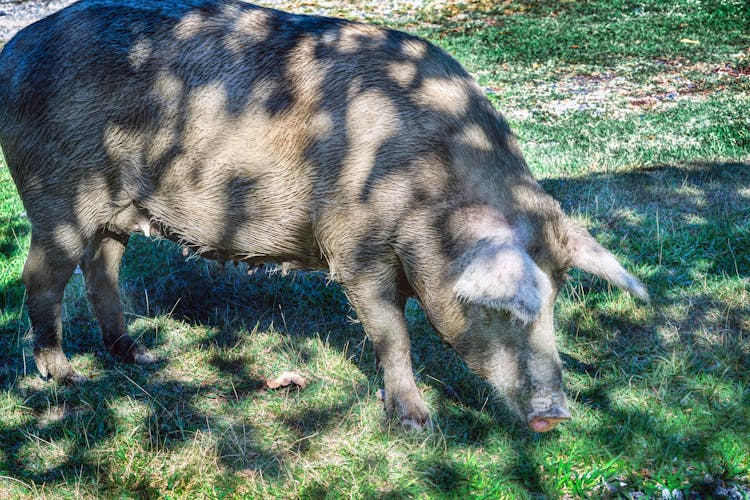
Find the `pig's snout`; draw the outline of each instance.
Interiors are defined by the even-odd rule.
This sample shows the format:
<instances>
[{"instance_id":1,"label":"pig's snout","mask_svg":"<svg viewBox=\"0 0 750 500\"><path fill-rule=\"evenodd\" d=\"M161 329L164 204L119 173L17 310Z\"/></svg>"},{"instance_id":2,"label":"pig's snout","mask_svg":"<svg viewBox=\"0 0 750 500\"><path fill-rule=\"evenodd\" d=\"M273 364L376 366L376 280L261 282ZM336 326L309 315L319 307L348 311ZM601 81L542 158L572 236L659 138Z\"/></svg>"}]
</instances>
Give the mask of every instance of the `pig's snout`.
<instances>
[{"instance_id":1,"label":"pig's snout","mask_svg":"<svg viewBox=\"0 0 750 500\"><path fill-rule=\"evenodd\" d=\"M540 416L534 417L530 420L529 424L531 429L536 432L547 432L551 430L559 424L559 423L571 418L571 416L567 410L562 409L561 412L567 414L567 416L552 417L544 416Z\"/></svg>"},{"instance_id":2,"label":"pig's snout","mask_svg":"<svg viewBox=\"0 0 750 500\"><path fill-rule=\"evenodd\" d=\"M564 393L558 391L538 390L535 395L531 400L531 407L532 411L527 415L527 421L531 429L536 432L546 432L550 431L562 421L571 419L572 417L566 406Z\"/></svg>"}]
</instances>

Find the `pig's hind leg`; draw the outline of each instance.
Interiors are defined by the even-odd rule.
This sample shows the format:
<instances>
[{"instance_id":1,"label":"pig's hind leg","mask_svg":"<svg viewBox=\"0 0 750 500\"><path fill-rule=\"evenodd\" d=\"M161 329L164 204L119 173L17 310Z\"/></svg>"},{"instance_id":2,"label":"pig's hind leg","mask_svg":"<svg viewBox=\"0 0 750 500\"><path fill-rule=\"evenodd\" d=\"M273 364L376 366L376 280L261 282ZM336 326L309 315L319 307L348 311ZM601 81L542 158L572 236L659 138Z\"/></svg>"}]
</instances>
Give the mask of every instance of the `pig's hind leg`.
<instances>
[{"instance_id":1,"label":"pig's hind leg","mask_svg":"<svg viewBox=\"0 0 750 500\"><path fill-rule=\"evenodd\" d=\"M86 379L73 369L62 349L62 302L65 287L77 264L83 251L82 238L73 231L58 230L54 233L42 231L38 225L35 229L32 223L32 237L28 256L23 269L23 279L27 293L27 307L34 334L34 357L37 368L43 377L51 377L61 382L78 383Z\"/></svg>"},{"instance_id":2,"label":"pig's hind leg","mask_svg":"<svg viewBox=\"0 0 750 500\"><path fill-rule=\"evenodd\" d=\"M81 265L85 279L89 301L92 305L100 327L104 343L110 353L128 362L145 363L152 362L154 358L144 347L136 343L127 333L118 283L121 261L129 238L129 234L119 234L105 229L98 232L91 241L85 250Z\"/></svg>"}]
</instances>

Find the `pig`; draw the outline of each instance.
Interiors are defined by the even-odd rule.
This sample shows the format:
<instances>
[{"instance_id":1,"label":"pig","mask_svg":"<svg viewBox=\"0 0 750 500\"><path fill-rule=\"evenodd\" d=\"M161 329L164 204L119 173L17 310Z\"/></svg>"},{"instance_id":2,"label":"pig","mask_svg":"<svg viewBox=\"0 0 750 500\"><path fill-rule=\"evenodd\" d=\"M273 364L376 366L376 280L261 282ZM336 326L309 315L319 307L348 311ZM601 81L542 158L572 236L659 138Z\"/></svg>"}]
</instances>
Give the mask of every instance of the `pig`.
<instances>
[{"instance_id":1,"label":"pig","mask_svg":"<svg viewBox=\"0 0 750 500\"><path fill-rule=\"evenodd\" d=\"M342 286L376 352L384 377L385 412L412 429L428 425L431 417L414 380L404 306L408 297L415 295L439 336L496 389L533 431L544 432L570 417L563 389L561 361L555 344L553 307L570 267L594 274L646 300L647 289L582 227L573 222L533 178L509 126L463 67L436 45L402 32L334 18L290 14L233 0L82 0L20 31L0 53L0 144L32 226L31 243L23 272L36 366L43 377L74 383L83 381L62 350L61 304L65 285L79 264L107 350L127 362L148 363L154 357L128 335L118 288L120 262L131 234L157 235L180 243L207 258L283 265L296 269L326 269Z\"/></svg>"}]
</instances>

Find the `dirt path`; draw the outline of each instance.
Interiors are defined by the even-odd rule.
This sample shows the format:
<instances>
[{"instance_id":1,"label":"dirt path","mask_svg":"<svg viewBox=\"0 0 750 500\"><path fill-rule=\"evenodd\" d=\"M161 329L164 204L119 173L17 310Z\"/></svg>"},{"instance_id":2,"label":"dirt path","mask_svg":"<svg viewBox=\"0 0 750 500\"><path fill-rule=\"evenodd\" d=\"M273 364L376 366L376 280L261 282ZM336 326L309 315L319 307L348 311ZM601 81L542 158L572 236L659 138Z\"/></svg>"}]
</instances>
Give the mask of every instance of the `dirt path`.
<instances>
[{"instance_id":1,"label":"dirt path","mask_svg":"<svg viewBox=\"0 0 750 500\"><path fill-rule=\"evenodd\" d=\"M73 0L50 0L52 1L36 0L26 1L0 0L0 42L7 42L18 31L24 27L64 7L73 2Z\"/></svg>"},{"instance_id":2,"label":"dirt path","mask_svg":"<svg viewBox=\"0 0 750 500\"><path fill-rule=\"evenodd\" d=\"M361 0L346 2L342 2L335 0L322 0L302 2L295 0L256 0L252 3L266 6L318 15L333 15L365 20L371 17L386 19L390 18L395 19L408 16L428 3L423 0ZM0 0L0 43L7 42L18 31L24 27L74 2L74 0Z\"/></svg>"}]
</instances>

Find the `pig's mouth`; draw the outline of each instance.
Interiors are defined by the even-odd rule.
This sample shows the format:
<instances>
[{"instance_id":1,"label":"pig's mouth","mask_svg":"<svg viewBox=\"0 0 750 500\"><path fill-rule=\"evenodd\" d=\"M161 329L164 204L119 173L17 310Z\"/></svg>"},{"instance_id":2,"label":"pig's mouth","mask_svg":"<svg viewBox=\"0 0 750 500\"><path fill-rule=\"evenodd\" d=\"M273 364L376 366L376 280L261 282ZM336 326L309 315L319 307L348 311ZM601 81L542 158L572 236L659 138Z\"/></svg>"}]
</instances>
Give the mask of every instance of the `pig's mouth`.
<instances>
[{"instance_id":1,"label":"pig's mouth","mask_svg":"<svg viewBox=\"0 0 750 500\"><path fill-rule=\"evenodd\" d=\"M536 417L532 419L529 423L530 428L535 432L541 433L550 431L560 423L571 418L570 416L561 418L545 417Z\"/></svg>"},{"instance_id":2,"label":"pig's mouth","mask_svg":"<svg viewBox=\"0 0 750 500\"><path fill-rule=\"evenodd\" d=\"M563 421L571 419L572 416L565 406L564 401L560 402L558 397L537 397L532 400L532 406L533 410L527 417L527 421L531 429L535 432L546 432L550 431Z\"/></svg>"}]
</instances>

